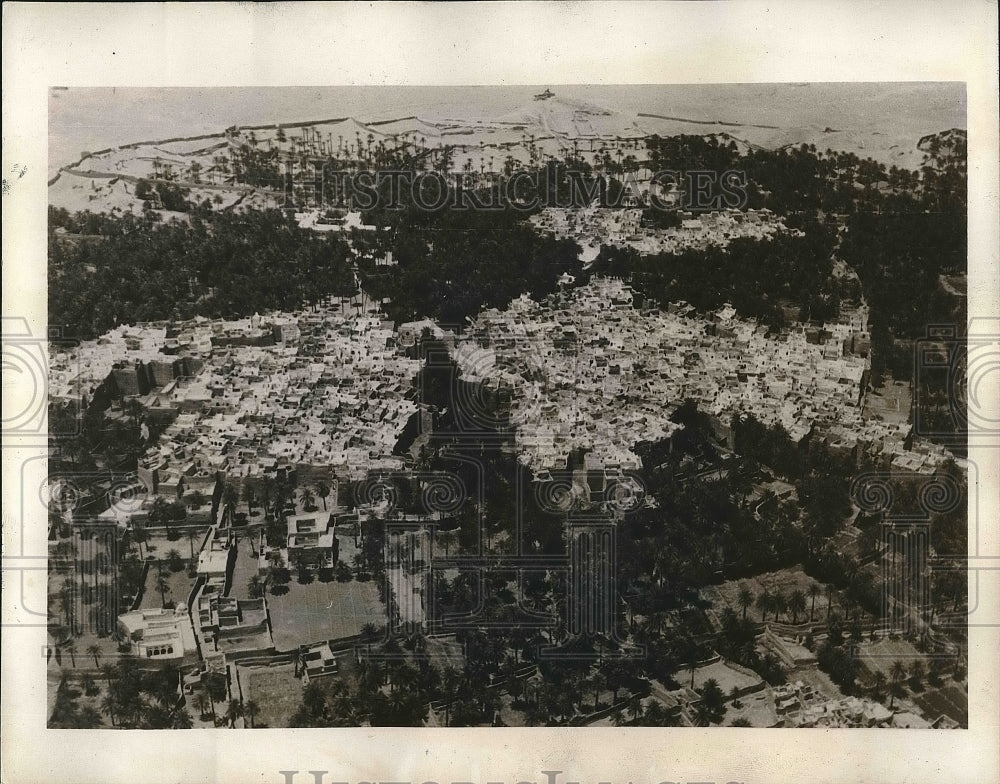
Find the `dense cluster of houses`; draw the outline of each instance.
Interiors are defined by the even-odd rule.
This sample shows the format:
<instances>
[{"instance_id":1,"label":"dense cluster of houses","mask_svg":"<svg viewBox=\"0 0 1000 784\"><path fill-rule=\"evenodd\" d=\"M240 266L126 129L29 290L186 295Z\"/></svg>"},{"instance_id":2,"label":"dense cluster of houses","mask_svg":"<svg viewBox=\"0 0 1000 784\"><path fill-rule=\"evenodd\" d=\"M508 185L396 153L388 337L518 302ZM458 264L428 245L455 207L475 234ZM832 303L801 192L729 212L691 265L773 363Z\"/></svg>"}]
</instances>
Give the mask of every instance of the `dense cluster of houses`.
<instances>
[{"instance_id":1,"label":"dense cluster of houses","mask_svg":"<svg viewBox=\"0 0 1000 784\"><path fill-rule=\"evenodd\" d=\"M800 680L774 687L774 701L779 720L779 726L799 728L812 727L838 728L879 727L914 728L924 729L932 727L954 728L958 726L956 721L945 714L932 721L906 710L891 710L880 703L866 698L851 696L828 699Z\"/></svg>"},{"instance_id":2,"label":"dense cluster of houses","mask_svg":"<svg viewBox=\"0 0 1000 784\"><path fill-rule=\"evenodd\" d=\"M749 413L768 426L780 423L797 442L818 426L838 448L873 451L895 465L900 456L924 466L934 466L946 457L944 450L910 451L908 425L861 419L869 365L866 309L845 310L838 321L818 327L798 325L775 336L755 322L739 318L728 305L706 318L684 303L673 303L665 309L633 306L638 299L629 286L614 278L596 278L585 286L562 291L539 303L523 295L503 311L492 309L482 312L456 347L456 361L469 380L480 380L511 400L511 420L518 425L517 440L525 461L538 472L562 467L572 449L587 448L593 458L610 467L637 468L640 460L631 450L636 443L667 438L679 427L669 419L675 408L689 397L714 418L723 436L733 413Z\"/></svg>"},{"instance_id":3,"label":"dense cluster of houses","mask_svg":"<svg viewBox=\"0 0 1000 784\"><path fill-rule=\"evenodd\" d=\"M678 428L669 415L689 397L714 419L723 438L733 413L750 413L765 424L781 424L796 442L818 427L832 449L874 458L882 467L930 475L950 455L942 448L913 440L908 424L861 416L870 358L866 307L843 308L837 321L818 326L797 325L776 335L727 306L706 317L684 302L653 308L617 278L596 278L584 287L564 288L540 304L523 295L503 310L485 309L461 336L446 335L466 381L483 383L509 402L522 459L537 473L562 468L572 449L588 449L587 461L613 471L639 468L634 444L669 438ZM138 480L149 492L170 498L212 495L219 475L238 482L249 477L275 476L280 470L320 466L342 480L361 480L373 470L400 470L404 461L392 453L401 432L418 407L409 391L421 362L403 355L426 323L396 326L383 319L378 304L356 298L333 298L305 310L229 321L202 319L118 328L69 352L53 352L53 398L89 397L102 382L141 404L147 420L164 424L162 435L139 459Z\"/></svg>"},{"instance_id":4,"label":"dense cluster of houses","mask_svg":"<svg viewBox=\"0 0 1000 784\"><path fill-rule=\"evenodd\" d=\"M766 239L785 227L770 210L718 210L696 214L679 211L680 225L668 229L642 225L642 209L635 207L620 209L607 209L596 206L582 208L546 207L529 220L539 230L553 234L558 239L569 238L589 246L599 248L601 244L633 248L646 256L704 248L710 245L724 246L734 239L741 237Z\"/></svg>"},{"instance_id":5,"label":"dense cluster of houses","mask_svg":"<svg viewBox=\"0 0 1000 784\"><path fill-rule=\"evenodd\" d=\"M391 454L400 432L417 407L408 394L420 362L402 356L393 323L382 320L379 308L358 298L334 298L303 311L229 321L200 319L163 325L117 328L98 340L85 342L72 353L56 353L52 364L59 382L53 389L54 400L72 396L89 397L105 380L114 383L114 392L139 401L147 418L165 423L163 434L139 460L139 480L152 492L174 498L197 491L211 495L219 473L238 480L250 476L273 475L283 467L324 466L346 479L362 479L370 469L399 470L403 463Z\"/></svg>"}]
</instances>

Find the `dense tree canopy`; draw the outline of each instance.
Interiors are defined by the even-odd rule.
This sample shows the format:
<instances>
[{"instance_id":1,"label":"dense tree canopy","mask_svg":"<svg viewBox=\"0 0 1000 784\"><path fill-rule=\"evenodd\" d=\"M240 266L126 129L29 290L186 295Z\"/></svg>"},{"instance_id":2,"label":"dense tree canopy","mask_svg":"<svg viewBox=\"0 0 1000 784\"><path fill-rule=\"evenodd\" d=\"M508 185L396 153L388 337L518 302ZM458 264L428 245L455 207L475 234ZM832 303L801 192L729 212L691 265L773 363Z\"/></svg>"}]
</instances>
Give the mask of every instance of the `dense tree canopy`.
<instances>
[{"instance_id":1,"label":"dense tree canopy","mask_svg":"<svg viewBox=\"0 0 1000 784\"><path fill-rule=\"evenodd\" d=\"M638 290L662 305L679 300L687 301L703 312L717 309L726 303L732 304L741 316L758 319L776 328L784 324L782 302L793 304L804 319L823 320L836 315L839 305L838 284L831 278L834 238L829 228L813 223L803 237L785 233L768 240L737 238L726 247L712 246L675 253L641 257L635 250L604 246L590 270L592 274L604 274L625 278Z\"/></svg>"},{"instance_id":2,"label":"dense tree canopy","mask_svg":"<svg viewBox=\"0 0 1000 784\"><path fill-rule=\"evenodd\" d=\"M362 265L363 285L373 296L392 298L387 310L393 318L400 321L429 317L443 323L460 325L486 307L506 307L511 300L525 292L537 299L556 291L558 278L564 273L580 273L579 247L572 240L559 240L539 234L524 220L524 215L508 208L498 211L445 210L433 216L400 215L391 246L397 265L388 268Z\"/></svg>"},{"instance_id":3,"label":"dense tree canopy","mask_svg":"<svg viewBox=\"0 0 1000 784\"><path fill-rule=\"evenodd\" d=\"M319 236L290 222L278 211L193 215L186 221L157 222L155 215L91 218L85 214L71 218L60 211L50 212L49 275L49 321L65 328L67 336L87 338L101 334L116 324L202 316L235 318L272 309L294 309L331 294L352 294L357 290L346 243L332 235ZM60 240L54 229L59 228L96 230L98 235L74 242Z\"/></svg>"}]
</instances>

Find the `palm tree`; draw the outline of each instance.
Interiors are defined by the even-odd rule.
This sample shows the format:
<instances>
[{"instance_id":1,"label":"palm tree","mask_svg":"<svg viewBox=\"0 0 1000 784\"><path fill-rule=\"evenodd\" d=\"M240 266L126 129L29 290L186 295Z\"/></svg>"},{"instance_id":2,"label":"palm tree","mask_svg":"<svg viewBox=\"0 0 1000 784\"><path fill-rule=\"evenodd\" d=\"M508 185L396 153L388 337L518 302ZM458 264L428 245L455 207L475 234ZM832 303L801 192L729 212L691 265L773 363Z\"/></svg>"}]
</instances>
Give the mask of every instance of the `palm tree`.
<instances>
[{"instance_id":1,"label":"palm tree","mask_svg":"<svg viewBox=\"0 0 1000 784\"><path fill-rule=\"evenodd\" d=\"M179 551L175 549L171 549L167 554L167 561L169 565L170 571L181 571L183 568L183 560Z\"/></svg>"},{"instance_id":2,"label":"palm tree","mask_svg":"<svg viewBox=\"0 0 1000 784\"><path fill-rule=\"evenodd\" d=\"M722 691L715 679L708 679L703 686L700 700L696 707L697 723L700 727L720 723L725 713L725 699Z\"/></svg>"},{"instance_id":3,"label":"palm tree","mask_svg":"<svg viewBox=\"0 0 1000 784\"><path fill-rule=\"evenodd\" d=\"M244 710L250 721L252 729L255 726L254 721L259 712L259 705L253 700L248 700L244 706Z\"/></svg>"},{"instance_id":4,"label":"palm tree","mask_svg":"<svg viewBox=\"0 0 1000 784\"><path fill-rule=\"evenodd\" d=\"M450 546L454 544L457 537L454 532L448 531L444 531L439 536L439 540L445 551L445 556L448 557Z\"/></svg>"},{"instance_id":5,"label":"palm tree","mask_svg":"<svg viewBox=\"0 0 1000 784\"><path fill-rule=\"evenodd\" d=\"M445 727L449 726L451 705L458 695L461 684L461 674L454 668L450 666L445 666L442 673L441 680L441 694L445 704Z\"/></svg>"},{"instance_id":6,"label":"palm tree","mask_svg":"<svg viewBox=\"0 0 1000 784\"><path fill-rule=\"evenodd\" d=\"M370 656L371 650L371 643L378 635L378 629L376 625L370 622L368 622L362 626L361 631L362 639L366 642L367 652Z\"/></svg>"},{"instance_id":7,"label":"palm tree","mask_svg":"<svg viewBox=\"0 0 1000 784\"><path fill-rule=\"evenodd\" d=\"M234 485L227 483L222 494L223 505L229 521L231 525L235 514L235 509L239 499L239 493Z\"/></svg>"},{"instance_id":8,"label":"palm tree","mask_svg":"<svg viewBox=\"0 0 1000 784\"><path fill-rule=\"evenodd\" d=\"M747 585L741 585L737 599L738 603L742 609L742 614L743 620L746 620L747 609L754 604L754 595Z\"/></svg>"},{"instance_id":9,"label":"palm tree","mask_svg":"<svg viewBox=\"0 0 1000 784\"><path fill-rule=\"evenodd\" d=\"M182 708L178 707L170 711L170 729L190 729L193 725L192 717L188 711Z\"/></svg>"},{"instance_id":10,"label":"palm tree","mask_svg":"<svg viewBox=\"0 0 1000 784\"><path fill-rule=\"evenodd\" d=\"M214 684L206 683L206 689L208 693L208 707L212 714L212 723L214 724L218 718L215 714L215 701L216 697L220 697L224 699L226 695L226 687L224 682L222 685L222 693L221 695L213 691L216 687Z\"/></svg>"},{"instance_id":11,"label":"palm tree","mask_svg":"<svg viewBox=\"0 0 1000 784\"><path fill-rule=\"evenodd\" d=\"M694 676L699 660L700 652L699 647L693 638L689 637L683 641L683 652L685 664L691 672L690 688L694 689Z\"/></svg>"},{"instance_id":12,"label":"palm tree","mask_svg":"<svg viewBox=\"0 0 1000 784\"><path fill-rule=\"evenodd\" d=\"M75 669L75 662L76 644L72 639L64 645L64 650L70 654L72 665Z\"/></svg>"},{"instance_id":13,"label":"palm tree","mask_svg":"<svg viewBox=\"0 0 1000 784\"><path fill-rule=\"evenodd\" d=\"M153 500L148 516L149 522L158 525L165 522L168 515L169 502L162 495L157 495Z\"/></svg>"},{"instance_id":14,"label":"palm tree","mask_svg":"<svg viewBox=\"0 0 1000 784\"><path fill-rule=\"evenodd\" d=\"M543 713L536 702L527 702L524 707L522 712L524 716L526 726L538 726L543 723Z\"/></svg>"},{"instance_id":15,"label":"palm tree","mask_svg":"<svg viewBox=\"0 0 1000 784\"><path fill-rule=\"evenodd\" d=\"M274 479L270 477L264 477L260 484L260 498L264 507L265 515L270 514L269 509L272 501L275 497L276 491L276 483Z\"/></svg>"},{"instance_id":16,"label":"palm tree","mask_svg":"<svg viewBox=\"0 0 1000 784\"><path fill-rule=\"evenodd\" d=\"M884 698L885 691L888 684L888 680L885 674L879 669L875 674L872 689L872 696L879 700Z\"/></svg>"},{"instance_id":17,"label":"palm tree","mask_svg":"<svg viewBox=\"0 0 1000 784\"><path fill-rule=\"evenodd\" d=\"M845 618L849 620L853 619L857 608L857 604L854 598L854 594L849 589L844 593L843 603L845 614Z\"/></svg>"},{"instance_id":18,"label":"palm tree","mask_svg":"<svg viewBox=\"0 0 1000 784\"><path fill-rule=\"evenodd\" d=\"M194 551L193 546L194 541L198 538L198 533L194 530L188 530L186 536L189 542L190 552L190 556L193 561L195 555Z\"/></svg>"},{"instance_id":19,"label":"palm tree","mask_svg":"<svg viewBox=\"0 0 1000 784\"><path fill-rule=\"evenodd\" d=\"M251 477L245 480L242 487L242 494L243 498L247 503L249 513L252 514L253 506L259 498L259 488L257 480Z\"/></svg>"},{"instance_id":20,"label":"palm tree","mask_svg":"<svg viewBox=\"0 0 1000 784\"><path fill-rule=\"evenodd\" d=\"M756 597L755 604L756 608L761 611L761 618L762 622L765 622L767 613L773 608L773 598L770 592L766 589Z\"/></svg>"},{"instance_id":21,"label":"palm tree","mask_svg":"<svg viewBox=\"0 0 1000 784\"><path fill-rule=\"evenodd\" d=\"M230 728L235 728L235 724L237 719L243 716L244 710L242 703L238 700L234 699L229 702L225 717L230 723Z\"/></svg>"},{"instance_id":22,"label":"palm tree","mask_svg":"<svg viewBox=\"0 0 1000 784\"><path fill-rule=\"evenodd\" d=\"M221 672L210 672L205 675L203 680L211 705L213 716L215 716L215 702L225 701L227 690L226 678Z\"/></svg>"},{"instance_id":23,"label":"palm tree","mask_svg":"<svg viewBox=\"0 0 1000 784\"><path fill-rule=\"evenodd\" d=\"M117 711L117 701L114 693L109 689L102 700L100 708L103 714L109 716L113 728L116 725L115 718Z\"/></svg>"},{"instance_id":24,"label":"palm tree","mask_svg":"<svg viewBox=\"0 0 1000 784\"><path fill-rule=\"evenodd\" d=\"M780 591L774 594L772 608L775 613L775 622L777 622L780 614L786 612L788 608L788 601L784 594Z\"/></svg>"},{"instance_id":25,"label":"palm tree","mask_svg":"<svg viewBox=\"0 0 1000 784\"><path fill-rule=\"evenodd\" d=\"M94 708L90 706L84 706L77 715L73 724L73 728L82 729L93 729L102 726L101 714Z\"/></svg>"},{"instance_id":26,"label":"palm tree","mask_svg":"<svg viewBox=\"0 0 1000 784\"><path fill-rule=\"evenodd\" d=\"M808 593L811 598L810 617L810 622L812 622L814 618L814 614L816 597L822 592L822 590L819 584L815 582L811 582L809 586Z\"/></svg>"},{"instance_id":27,"label":"palm tree","mask_svg":"<svg viewBox=\"0 0 1000 784\"><path fill-rule=\"evenodd\" d=\"M379 690L384 683L384 673L381 664L376 660L366 658L361 661L360 670L360 680L365 690L369 692L374 692Z\"/></svg>"},{"instance_id":28,"label":"palm tree","mask_svg":"<svg viewBox=\"0 0 1000 784\"><path fill-rule=\"evenodd\" d=\"M259 575L252 575L247 584L248 596L253 599L256 598L260 598L264 592L264 583Z\"/></svg>"},{"instance_id":29,"label":"palm tree","mask_svg":"<svg viewBox=\"0 0 1000 784\"><path fill-rule=\"evenodd\" d=\"M95 667L100 667L99 659L101 652L100 647L96 644L92 644L87 647L87 653L93 656L95 663Z\"/></svg>"},{"instance_id":30,"label":"palm tree","mask_svg":"<svg viewBox=\"0 0 1000 784\"><path fill-rule=\"evenodd\" d=\"M59 592L60 605L62 610L64 624L67 635L72 634L75 624L74 609L76 593L76 588L71 578L67 578L63 583Z\"/></svg>"},{"instance_id":31,"label":"palm tree","mask_svg":"<svg viewBox=\"0 0 1000 784\"><path fill-rule=\"evenodd\" d=\"M162 562L157 562L157 575L155 583L155 587L161 593L161 605L166 606L165 593L171 588Z\"/></svg>"},{"instance_id":32,"label":"palm tree","mask_svg":"<svg viewBox=\"0 0 1000 784\"><path fill-rule=\"evenodd\" d=\"M147 540L147 532L143 526L134 526L132 532L132 539L138 546L140 558L145 559L142 546Z\"/></svg>"},{"instance_id":33,"label":"palm tree","mask_svg":"<svg viewBox=\"0 0 1000 784\"><path fill-rule=\"evenodd\" d=\"M86 672L81 680L81 684L85 694L92 696L96 694L99 690L93 676Z\"/></svg>"},{"instance_id":34,"label":"palm tree","mask_svg":"<svg viewBox=\"0 0 1000 784\"><path fill-rule=\"evenodd\" d=\"M900 682L906 678L907 672L905 665L901 660L895 660L890 669L891 687L891 699L889 709L893 708L897 687Z\"/></svg>"},{"instance_id":35,"label":"palm tree","mask_svg":"<svg viewBox=\"0 0 1000 784\"><path fill-rule=\"evenodd\" d=\"M299 492L300 498L300 502L305 511L312 511L315 507L315 497L312 491L308 487L304 487Z\"/></svg>"},{"instance_id":36,"label":"palm tree","mask_svg":"<svg viewBox=\"0 0 1000 784\"><path fill-rule=\"evenodd\" d=\"M506 687L514 702L518 702L524 694L525 687L523 681L512 675L506 681L507 686Z\"/></svg>"},{"instance_id":37,"label":"palm tree","mask_svg":"<svg viewBox=\"0 0 1000 784\"><path fill-rule=\"evenodd\" d=\"M322 499L324 512L327 510L326 498L331 494L331 489L328 483L321 481L316 484L315 489L317 495Z\"/></svg>"},{"instance_id":38,"label":"palm tree","mask_svg":"<svg viewBox=\"0 0 1000 784\"><path fill-rule=\"evenodd\" d=\"M805 610L806 604L805 594L800 590L797 589L792 592L789 598L788 605L789 610L792 612L792 622L794 626L797 622L797 615Z\"/></svg>"},{"instance_id":39,"label":"palm tree","mask_svg":"<svg viewBox=\"0 0 1000 784\"><path fill-rule=\"evenodd\" d=\"M594 691L594 711L597 711L599 697L601 690L606 686L606 679L599 671L590 679L590 684Z\"/></svg>"}]
</instances>

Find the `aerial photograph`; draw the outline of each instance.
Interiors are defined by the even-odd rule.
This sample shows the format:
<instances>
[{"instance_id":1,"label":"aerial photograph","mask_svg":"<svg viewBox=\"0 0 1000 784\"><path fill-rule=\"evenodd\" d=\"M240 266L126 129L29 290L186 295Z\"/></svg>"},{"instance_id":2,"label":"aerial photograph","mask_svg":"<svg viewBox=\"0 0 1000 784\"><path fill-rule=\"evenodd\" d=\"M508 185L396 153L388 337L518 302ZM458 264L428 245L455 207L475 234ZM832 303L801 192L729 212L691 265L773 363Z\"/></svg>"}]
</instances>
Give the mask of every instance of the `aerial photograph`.
<instances>
[{"instance_id":1,"label":"aerial photograph","mask_svg":"<svg viewBox=\"0 0 1000 784\"><path fill-rule=\"evenodd\" d=\"M48 481L39 491L48 510L47 727L67 729L239 729L301 727L558 727L965 728L969 727L968 533L977 473L967 449L967 85L959 82L792 83L423 87L50 87L48 95Z\"/></svg>"}]
</instances>

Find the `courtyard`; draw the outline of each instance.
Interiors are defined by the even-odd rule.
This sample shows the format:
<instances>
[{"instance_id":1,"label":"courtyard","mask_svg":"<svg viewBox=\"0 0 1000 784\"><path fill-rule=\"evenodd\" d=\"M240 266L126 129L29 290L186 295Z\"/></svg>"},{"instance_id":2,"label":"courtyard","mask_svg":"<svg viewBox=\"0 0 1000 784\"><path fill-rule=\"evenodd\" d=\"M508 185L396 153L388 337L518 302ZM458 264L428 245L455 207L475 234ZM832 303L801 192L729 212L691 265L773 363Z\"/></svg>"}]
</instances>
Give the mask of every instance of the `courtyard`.
<instances>
[{"instance_id":1,"label":"courtyard","mask_svg":"<svg viewBox=\"0 0 1000 784\"><path fill-rule=\"evenodd\" d=\"M321 582L317 580L305 585L293 580L288 585L287 593L277 595L270 593L266 597L271 620L273 642L278 651L287 651L306 643L338 639L359 634L367 622L383 628L387 620L375 582Z\"/></svg>"},{"instance_id":2,"label":"courtyard","mask_svg":"<svg viewBox=\"0 0 1000 784\"><path fill-rule=\"evenodd\" d=\"M254 720L255 727L289 727L289 720L301 704L302 698L302 681L294 675L295 666L291 664L271 667L241 667L239 677L244 704L252 700L259 708Z\"/></svg>"}]
</instances>

